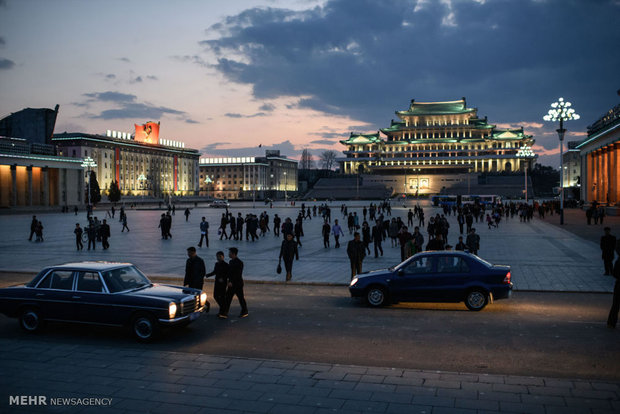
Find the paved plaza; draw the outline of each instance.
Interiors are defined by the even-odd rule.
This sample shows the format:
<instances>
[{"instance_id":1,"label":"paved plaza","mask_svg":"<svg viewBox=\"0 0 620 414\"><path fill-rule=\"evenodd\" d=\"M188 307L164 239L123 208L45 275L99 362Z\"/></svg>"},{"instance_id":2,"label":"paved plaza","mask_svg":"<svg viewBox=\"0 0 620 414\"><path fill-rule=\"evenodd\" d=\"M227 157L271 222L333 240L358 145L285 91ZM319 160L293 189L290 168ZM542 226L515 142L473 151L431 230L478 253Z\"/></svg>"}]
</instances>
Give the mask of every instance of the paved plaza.
<instances>
[{"instance_id":1,"label":"paved plaza","mask_svg":"<svg viewBox=\"0 0 620 414\"><path fill-rule=\"evenodd\" d=\"M198 224L202 216L206 216L210 224L210 247L199 249L199 255L205 259L208 269L213 266L216 251L235 246L239 248L239 256L245 263L245 279L257 281L282 281L285 276L275 273L281 240L270 233L256 242L227 240L220 241L216 233L223 210L206 207L193 208L188 223L182 213L185 207L179 207L173 219L171 240L161 240L158 226L161 210L127 210L129 232L122 233L118 217L111 221L110 250L103 251L99 242L96 251L75 251L73 230L76 222L86 225L85 214L38 213L38 218L43 221L45 242L37 243L28 241L31 214L1 215L0 220L3 236L0 242L0 270L35 272L48 265L74 261L95 260L126 261L135 263L148 275L183 278L187 246L197 245L200 235ZM501 221L499 229L488 229L485 223L473 223L481 239L480 256L493 263L512 265L512 278L516 290L612 292L613 278L603 275L601 253L597 244L535 217L530 223L522 223L516 218ZM293 282L346 284L350 279L350 271L345 244L352 238L346 230L346 222L340 212L340 203L332 202L332 221L337 218L346 231L339 249L323 247L321 232L322 220L318 217L305 221L299 261L294 263ZM230 210L233 214L268 211L271 223L274 215L295 218L299 207L284 207L282 201L270 209L260 201L253 210L251 203L233 204ZM385 255L375 259L373 253L364 260L363 270L373 270L392 266L400 261L400 248L391 248L389 239L383 243ZM455 216L449 216L450 230L448 241L453 245L457 243L458 227ZM404 209L402 204L393 204L392 214L406 220L407 210L415 204L410 200ZM428 201L422 201L427 221L432 214L441 213L441 209L432 207ZM347 202L350 211L362 216L362 206L368 202ZM105 217L105 211L99 209L93 213L101 219ZM425 244L428 237L424 229Z\"/></svg>"},{"instance_id":2,"label":"paved plaza","mask_svg":"<svg viewBox=\"0 0 620 414\"><path fill-rule=\"evenodd\" d=\"M313 413L421 413L426 414L457 413L611 413L620 411L620 387L618 382L426 371L385 367L357 366L243 358L141 349L64 344L0 339L0 346L6 354L0 361L2 397L1 409L7 413L9 396L22 395L46 396L48 403L54 398L97 398L106 400L80 400L107 404L97 407L68 405L37 407L10 407L10 412L99 412L108 414L145 412L154 413Z\"/></svg>"}]
</instances>

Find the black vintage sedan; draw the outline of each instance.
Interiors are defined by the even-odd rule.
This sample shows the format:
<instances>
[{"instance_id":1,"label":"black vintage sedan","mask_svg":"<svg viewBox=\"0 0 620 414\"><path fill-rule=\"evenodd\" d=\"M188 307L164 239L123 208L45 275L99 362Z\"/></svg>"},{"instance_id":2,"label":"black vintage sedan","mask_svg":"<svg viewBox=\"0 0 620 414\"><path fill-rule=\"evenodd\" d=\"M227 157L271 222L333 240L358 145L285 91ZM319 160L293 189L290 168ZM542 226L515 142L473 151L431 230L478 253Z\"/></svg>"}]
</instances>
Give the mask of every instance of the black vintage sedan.
<instances>
[{"instance_id":1,"label":"black vintage sedan","mask_svg":"<svg viewBox=\"0 0 620 414\"><path fill-rule=\"evenodd\" d=\"M351 296L364 298L370 306L379 307L398 302L464 302L468 309L479 312L491 301L510 297L512 290L510 267L490 264L477 256L468 253L456 251L427 251L415 255L395 267L360 274L351 281L349 288Z\"/></svg>"},{"instance_id":2,"label":"black vintage sedan","mask_svg":"<svg viewBox=\"0 0 620 414\"><path fill-rule=\"evenodd\" d=\"M169 285L154 284L136 267L129 263L91 262L80 262L49 267L42 270L29 284L0 289L0 313L19 319L20 326L27 331L32 332L40 330L46 321L57 321L129 327L139 341L148 342L156 337L161 327L185 325L200 317L202 313L209 310L207 295L199 290Z\"/></svg>"}]
</instances>

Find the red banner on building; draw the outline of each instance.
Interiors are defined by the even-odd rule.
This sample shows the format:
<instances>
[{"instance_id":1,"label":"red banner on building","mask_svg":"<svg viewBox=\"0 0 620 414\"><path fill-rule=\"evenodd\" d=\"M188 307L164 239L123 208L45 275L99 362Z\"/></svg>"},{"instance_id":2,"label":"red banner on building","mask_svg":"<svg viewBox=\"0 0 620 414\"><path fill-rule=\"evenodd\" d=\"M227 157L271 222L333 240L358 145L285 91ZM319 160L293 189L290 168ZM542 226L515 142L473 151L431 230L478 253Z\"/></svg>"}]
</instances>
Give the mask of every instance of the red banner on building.
<instances>
[{"instance_id":1,"label":"red banner on building","mask_svg":"<svg viewBox=\"0 0 620 414\"><path fill-rule=\"evenodd\" d=\"M140 142L155 144L159 144L159 131L160 123L150 122L151 121L141 125L135 124L135 135L134 140Z\"/></svg>"}]
</instances>

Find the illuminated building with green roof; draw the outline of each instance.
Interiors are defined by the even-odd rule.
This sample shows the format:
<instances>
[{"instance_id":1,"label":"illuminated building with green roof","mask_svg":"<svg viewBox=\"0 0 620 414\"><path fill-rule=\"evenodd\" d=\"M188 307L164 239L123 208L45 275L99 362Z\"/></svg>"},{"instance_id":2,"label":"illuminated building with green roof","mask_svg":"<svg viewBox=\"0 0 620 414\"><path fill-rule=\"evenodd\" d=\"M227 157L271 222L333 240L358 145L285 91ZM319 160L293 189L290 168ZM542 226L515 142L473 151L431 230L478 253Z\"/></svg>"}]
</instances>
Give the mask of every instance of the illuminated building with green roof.
<instances>
[{"instance_id":1,"label":"illuminated building with green roof","mask_svg":"<svg viewBox=\"0 0 620 414\"><path fill-rule=\"evenodd\" d=\"M450 187L447 183L467 180L468 173L495 173L521 171L531 167L537 156L517 157L520 148L533 145L534 139L521 128L503 129L488 123L486 118L478 118L477 109L467 107L465 98L455 101L433 102L418 102L412 100L407 110L395 112L399 120L392 120L389 127L381 129L373 134L351 133L348 139L339 141L348 148L344 151L345 157L337 159L344 174L365 173L375 176L385 176L384 183L390 183L396 193L433 193L437 193L444 187Z\"/></svg>"}]
</instances>

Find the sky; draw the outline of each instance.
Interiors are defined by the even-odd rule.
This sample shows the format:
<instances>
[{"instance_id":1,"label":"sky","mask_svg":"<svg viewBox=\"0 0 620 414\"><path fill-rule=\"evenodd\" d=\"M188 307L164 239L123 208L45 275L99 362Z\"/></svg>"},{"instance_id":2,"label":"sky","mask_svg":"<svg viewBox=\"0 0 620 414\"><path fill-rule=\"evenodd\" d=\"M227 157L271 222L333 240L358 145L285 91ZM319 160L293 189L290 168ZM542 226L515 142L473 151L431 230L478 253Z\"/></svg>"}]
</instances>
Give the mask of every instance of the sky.
<instances>
[{"instance_id":1,"label":"sky","mask_svg":"<svg viewBox=\"0 0 620 414\"><path fill-rule=\"evenodd\" d=\"M161 121L160 137L186 142L186 147L199 149L204 156L238 156L261 155L265 149L280 149L283 155L298 158L305 147L317 158L323 150L345 150L339 142L353 132L374 132L389 125L395 111L407 109L411 99L418 101L456 100L466 96L468 106L478 108L478 115L501 127L522 127L537 140L534 148L541 164L559 166L559 144L555 124L544 122L542 117L559 96L569 100L582 119L568 123L566 140L583 140L587 127L620 101L620 0L206 0L123 0L89 1L67 0L0 0L0 118L27 107L60 107L55 132L104 133L107 129L132 132L134 123Z\"/></svg>"}]
</instances>

